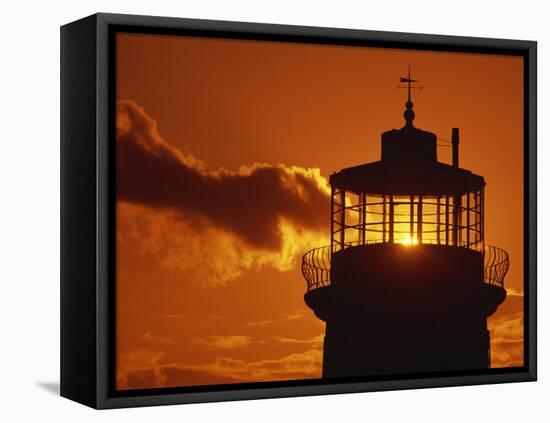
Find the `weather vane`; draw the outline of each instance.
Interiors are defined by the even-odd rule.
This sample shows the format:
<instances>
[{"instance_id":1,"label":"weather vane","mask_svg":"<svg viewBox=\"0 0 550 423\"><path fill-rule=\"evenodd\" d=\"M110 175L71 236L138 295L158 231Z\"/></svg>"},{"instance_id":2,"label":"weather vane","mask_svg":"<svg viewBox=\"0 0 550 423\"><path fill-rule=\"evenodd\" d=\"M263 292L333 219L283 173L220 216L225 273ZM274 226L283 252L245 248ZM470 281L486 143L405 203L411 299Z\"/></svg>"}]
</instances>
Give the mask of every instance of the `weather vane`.
<instances>
[{"instance_id":1,"label":"weather vane","mask_svg":"<svg viewBox=\"0 0 550 423\"><path fill-rule=\"evenodd\" d=\"M411 78L411 68L409 64L408 71L408 77L400 77L400 83L407 83L407 85L405 86L398 85L396 89L402 89L407 88L408 90L408 102L411 102L411 89L423 89L423 87L421 86L411 86L411 83L420 82L420 81L412 79Z\"/></svg>"}]
</instances>

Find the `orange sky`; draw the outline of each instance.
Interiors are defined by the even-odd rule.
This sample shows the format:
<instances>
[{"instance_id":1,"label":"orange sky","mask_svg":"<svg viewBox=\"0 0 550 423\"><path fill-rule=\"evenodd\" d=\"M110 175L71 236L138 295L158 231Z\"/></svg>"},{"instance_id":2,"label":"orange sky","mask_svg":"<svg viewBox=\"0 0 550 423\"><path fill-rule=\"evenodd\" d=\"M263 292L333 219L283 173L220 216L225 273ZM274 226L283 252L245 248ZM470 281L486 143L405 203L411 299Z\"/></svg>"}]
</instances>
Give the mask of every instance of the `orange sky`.
<instances>
[{"instance_id":1,"label":"orange sky","mask_svg":"<svg viewBox=\"0 0 550 423\"><path fill-rule=\"evenodd\" d=\"M117 115L119 170L133 169L121 183L123 196L117 203L117 388L122 389L320 377L324 326L303 303L305 284L298 266L303 251L327 243L329 214L324 178L342 168L380 159L380 133L403 126L405 91L396 89L398 76L405 76L408 63L425 89L414 91L415 126L449 140L452 126L461 128L460 165L486 178L486 242L509 251L512 265L505 282L509 297L490 321L493 367L522 364L523 309L523 61L519 57L215 39L180 36L121 34L117 35ZM153 158L168 163L164 177L175 180L171 171L180 161L189 167L189 186L159 187L144 178L157 162L135 157L136 151L127 141L136 143ZM439 148L439 161L450 162L450 148Z\"/></svg>"}]
</instances>

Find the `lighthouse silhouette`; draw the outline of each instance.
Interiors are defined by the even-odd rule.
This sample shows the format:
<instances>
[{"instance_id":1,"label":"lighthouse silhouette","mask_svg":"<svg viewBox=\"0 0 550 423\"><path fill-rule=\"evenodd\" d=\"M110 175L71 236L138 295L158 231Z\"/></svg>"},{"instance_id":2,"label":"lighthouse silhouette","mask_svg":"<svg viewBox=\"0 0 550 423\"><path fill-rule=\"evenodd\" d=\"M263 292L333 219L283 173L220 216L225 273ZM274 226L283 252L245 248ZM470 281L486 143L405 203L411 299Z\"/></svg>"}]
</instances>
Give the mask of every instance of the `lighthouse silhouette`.
<instances>
[{"instance_id":1,"label":"lighthouse silhouette","mask_svg":"<svg viewBox=\"0 0 550 423\"><path fill-rule=\"evenodd\" d=\"M331 175L330 245L308 251L302 258L302 272L309 286L304 298L317 317L326 323L323 358L323 377L366 376L442 371L484 369L490 367L490 334L487 328L487 319L505 299L504 279L509 266L508 254L501 249L484 244L485 184L483 177L459 166L459 129L453 127L451 141L439 140L435 134L415 127L411 89L420 88L410 76L410 66L408 76L399 79L408 93L404 114L405 126L385 132L381 135L381 160L344 169ZM452 148L452 165L437 161L438 141Z\"/></svg>"}]
</instances>

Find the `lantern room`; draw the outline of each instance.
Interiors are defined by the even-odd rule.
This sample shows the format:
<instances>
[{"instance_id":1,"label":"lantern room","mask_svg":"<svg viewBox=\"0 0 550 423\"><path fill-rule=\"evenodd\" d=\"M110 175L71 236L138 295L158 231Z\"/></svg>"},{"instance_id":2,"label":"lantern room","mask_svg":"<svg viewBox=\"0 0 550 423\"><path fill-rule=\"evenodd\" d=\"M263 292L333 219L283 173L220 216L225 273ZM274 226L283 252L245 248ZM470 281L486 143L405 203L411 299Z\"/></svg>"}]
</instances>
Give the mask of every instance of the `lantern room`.
<instances>
[{"instance_id":1,"label":"lantern room","mask_svg":"<svg viewBox=\"0 0 550 423\"><path fill-rule=\"evenodd\" d=\"M404 115L406 123L403 128L390 130L381 135L381 160L344 169L330 176L331 193L331 254L350 247L374 243L393 243L406 245L433 244L463 247L483 252L484 178L459 167L458 147L459 143L459 130L453 127L451 146L453 150L453 165L437 162L437 138L435 134L413 127L414 116L413 105L409 97Z\"/></svg>"}]
</instances>

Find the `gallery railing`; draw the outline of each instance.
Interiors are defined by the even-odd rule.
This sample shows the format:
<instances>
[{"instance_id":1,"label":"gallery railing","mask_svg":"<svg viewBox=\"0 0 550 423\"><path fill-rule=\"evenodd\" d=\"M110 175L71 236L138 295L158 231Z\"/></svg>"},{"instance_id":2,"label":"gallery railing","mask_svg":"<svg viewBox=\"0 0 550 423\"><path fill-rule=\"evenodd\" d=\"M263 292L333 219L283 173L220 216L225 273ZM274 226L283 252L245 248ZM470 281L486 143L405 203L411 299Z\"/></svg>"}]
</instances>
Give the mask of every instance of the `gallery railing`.
<instances>
[{"instance_id":1,"label":"gallery railing","mask_svg":"<svg viewBox=\"0 0 550 423\"><path fill-rule=\"evenodd\" d=\"M330 285L330 278L331 248L330 245L313 249L306 252L302 258L302 268L301 266L302 273L307 282L308 292L321 287Z\"/></svg>"},{"instance_id":2,"label":"gallery railing","mask_svg":"<svg viewBox=\"0 0 550 423\"><path fill-rule=\"evenodd\" d=\"M484 253L484 281L489 284L503 287L504 283L504 278L509 268L509 256L507 252L497 247L491 246L485 246Z\"/></svg>"},{"instance_id":3,"label":"gallery railing","mask_svg":"<svg viewBox=\"0 0 550 423\"><path fill-rule=\"evenodd\" d=\"M324 246L307 251L302 258L302 265L301 267L302 273L307 282L308 291L330 285L331 246ZM497 247L485 245L483 254L484 256L484 282L493 285L500 287L504 287L504 278L509 268L509 257L507 252ZM371 242L375 244L381 242Z\"/></svg>"}]
</instances>

